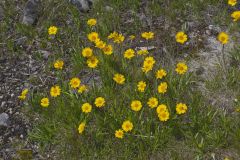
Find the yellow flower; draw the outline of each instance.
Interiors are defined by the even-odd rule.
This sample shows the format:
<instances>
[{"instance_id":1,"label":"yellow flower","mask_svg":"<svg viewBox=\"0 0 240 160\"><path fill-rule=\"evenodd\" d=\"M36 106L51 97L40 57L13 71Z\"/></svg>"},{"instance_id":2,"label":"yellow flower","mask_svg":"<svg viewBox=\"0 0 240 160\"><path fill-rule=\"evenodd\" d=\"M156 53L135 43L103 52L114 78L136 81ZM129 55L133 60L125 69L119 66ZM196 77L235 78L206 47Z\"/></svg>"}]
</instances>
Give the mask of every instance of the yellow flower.
<instances>
[{"instance_id":1,"label":"yellow flower","mask_svg":"<svg viewBox=\"0 0 240 160\"><path fill-rule=\"evenodd\" d=\"M21 95L17 97L20 99L23 100L27 99L26 98L26 96L29 90L28 89L24 89L21 93Z\"/></svg>"},{"instance_id":2,"label":"yellow flower","mask_svg":"<svg viewBox=\"0 0 240 160\"><path fill-rule=\"evenodd\" d=\"M90 113L92 109L92 105L88 103L84 103L82 106L82 112L85 113Z\"/></svg>"},{"instance_id":3,"label":"yellow flower","mask_svg":"<svg viewBox=\"0 0 240 160\"><path fill-rule=\"evenodd\" d=\"M131 109L134 111L140 111L142 107L142 105L140 101L139 100L135 100L131 102Z\"/></svg>"},{"instance_id":4,"label":"yellow flower","mask_svg":"<svg viewBox=\"0 0 240 160\"><path fill-rule=\"evenodd\" d=\"M228 4L232 6L235 6L237 4L237 0L228 0Z\"/></svg>"},{"instance_id":5,"label":"yellow flower","mask_svg":"<svg viewBox=\"0 0 240 160\"><path fill-rule=\"evenodd\" d=\"M129 38L130 40L134 40L136 37L134 35L130 35Z\"/></svg>"},{"instance_id":6,"label":"yellow flower","mask_svg":"<svg viewBox=\"0 0 240 160\"><path fill-rule=\"evenodd\" d=\"M152 70L153 69L153 65L144 64L143 68L142 66L142 70L145 74L146 73Z\"/></svg>"},{"instance_id":7,"label":"yellow flower","mask_svg":"<svg viewBox=\"0 0 240 160\"><path fill-rule=\"evenodd\" d=\"M154 97L150 97L152 98L149 98L147 103L150 108L154 108L157 107L158 103L158 99Z\"/></svg>"},{"instance_id":8,"label":"yellow flower","mask_svg":"<svg viewBox=\"0 0 240 160\"><path fill-rule=\"evenodd\" d=\"M123 42L125 38L122 34L117 34L119 35L114 38L114 43L118 43L119 44Z\"/></svg>"},{"instance_id":9,"label":"yellow flower","mask_svg":"<svg viewBox=\"0 0 240 160\"><path fill-rule=\"evenodd\" d=\"M76 77L71 79L69 85L70 83L70 87L75 89L79 87L81 83L81 80L78 78Z\"/></svg>"},{"instance_id":10,"label":"yellow flower","mask_svg":"<svg viewBox=\"0 0 240 160\"><path fill-rule=\"evenodd\" d=\"M118 138L122 139L124 135L124 133L122 129L118 129L120 130L116 130L115 133L115 137Z\"/></svg>"},{"instance_id":11,"label":"yellow flower","mask_svg":"<svg viewBox=\"0 0 240 160\"><path fill-rule=\"evenodd\" d=\"M145 49L137 51L137 54L140 55L147 55L149 53L147 49Z\"/></svg>"},{"instance_id":12,"label":"yellow flower","mask_svg":"<svg viewBox=\"0 0 240 160\"><path fill-rule=\"evenodd\" d=\"M224 32L220 32L217 38L219 42L221 42L223 45L228 43L229 38L228 34Z\"/></svg>"},{"instance_id":13,"label":"yellow flower","mask_svg":"<svg viewBox=\"0 0 240 160\"><path fill-rule=\"evenodd\" d=\"M112 40L116 43L122 43L124 41L125 37L123 35L116 32L111 33L108 37L108 39L114 39Z\"/></svg>"},{"instance_id":14,"label":"yellow flower","mask_svg":"<svg viewBox=\"0 0 240 160\"><path fill-rule=\"evenodd\" d=\"M124 58L130 59L134 57L135 55L135 51L133 49L129 49L125 51L124 54Z\"/></svg>"},{"instance_id":15,"label":"yellow flower","mask_svg":"<svg viewBox=\"0 0 240 160\"><path fill-rule=\"evenodd\" d=\"M138 86L138 91L143 92L145 91L146 86L146 82L142 81L140 81L139 83L138 81L137 88Z\"/></svg>"},{"instance_id":16,"label":"yellow flower","mask_svg":"<svg viewBox=\"0 0 240 160\"><path fill-rule=\"evenodd\" d=\"M87 59L87 64L89 68L96 68L99 62L100 61L96 58L98 57L92 56Z\"/></svg>"},{"instance_id":17,"label":"yellow flower","mask_svg":"<svg viewBox=\"0 0 240 160\"><path fill-rule=\"evenodd\" d=\"M167 106L163 104L161 104L157 107L156 111L159 115L161 112L164 112L168 111Z\"/></svg>"},{"instance_id":18,"label":"yellow flower","mask_svg":"<svg viewBox=\"0 0 240 160\"><path fill-rule=\"evenodd\" d=\"M99 40L99 36L97 32L92 32L88 34L88 37L89 41L94 42L98 40Z\"/></svg>"},{"instance_id":19,"label":"yellow flower","mask_svg":"<svg viewBox=\"0 0 240 160\"><path fill-rule=\"evenodd\" d=\"M85 85L80 85L79 90L78 88L78 93L82 93L87 90L87 86Z\"/></svg>"},{"instance_id":20,"label":"yellow flower","mask_svg":"<svg viewBox=\"0 0 240 160\"><path fill-rule=\"evenodd\" d=\"M156 73L156 77L157 79L161 79L167 75L167 72L163 69L159 69Z\"/></svg>"},{"instance_id":21,"label":"yellow flower","mask_svg":"<svg viewBox=\"0 0 240 160\"><path fill-rule=\"evenodd\" d=\"M155 60L153 57L149 56L150 57L146 57L143 64L142 71L145 73L150 72L148 71L152 70L153 67L156 61Z\"/></svg>"},{"instance_id":22,"label":"yellow flower","mask_svg":"<svg viewBox=\"0 0 240 160\"><path fill-rule=\"evenodd\" d=\"M103 97L99 97L95 99L95 103L96 107L102 108L101 107L105 106L105 99Z\"/></svg>"},{"instance_id":23,"label":"yellow flower","mask_svg":"<svg viewBox=\"0 0 240 160\"><path fill-rule=\"evenodd\" d=\"M91 27L96 25L97 21L96 19L89 19L87 22L88 25L91 26Z\"/></svg>"},{"instance_id":24,"label":"yellow flower","mask_svg":"<svg viewBox=\"0 0 240 160\"><path fill-rule=\"evenodd\" d=\"M60 95L61 90L59 86L54 86L52 87L51 87L50 91L50 95L53 97L61 96Z\"/></svg>"},{"instance_id":25,"label":"yellow flower","mask_svg":"<svg viewBox=\"0 0 240 160\"><path fill-rule=\"evenodd\" d=\"M64 63L62 60L58 60L54 62L54 68L56 69L60 69L60 71L63 67Z\"/></svg>"},{"instance_id":26,"label":"yellow flower","mask_svg":"<svg viewBox=\"0 0 240 160\"><path fill-rule=\"evenodd\" d=\"M168 120L169 118L169 112L167 111L163 112L160 112L158 115L160 121L164 122Z\"/></svg>"},{"instance_id":27,"label":"yellow flower","mask_svg":"<svg viewBox=\"0 0 240 160\"><path fill-rule=\"evenodd\" d=\"M88 48L84 48L82 51L83 58L84 57L91 57L93 54L93 50L91 48L87 47Z\"/></svg>"},{"instance_id":28,"label":"yellow flower","mask_svg":"<svg viewBox=\"0 0 240 160\"><path fill-rule=\"evenodd\" d=\"M48 29L48 34L51 35L56 35L56 34L58 30L59 29L55 26L50 26Z\"/></svg>"},{"instance_id":29,"label":"yellow flower","mask_svg":"<svg viewBox=\"0 0 240 160\"><path fill-rule=\"evenodd\" d=\"M176 106L176 110L177 114L182 114L186 113L187 109L188 109L187 105L182 103L178 103Z\"/></svg>"},{"instance_id":30,"label":"yellow flower","mask_svg":"<svg viewBox=\"0 0 240 160\"><path fill-rule=\"evenodd\" d=\"M132 130L133 129L133 125L131 121L127 120L125 121L124 121L122 125L122 129L126 132L128 132Z\"/></svg>"},{"instance_id":31,"label":"yellow flower","mask_svg":"<svg viewBox=\"0 0 240 160\"><path fill-rule=\"evenodd\" d=\"M234 11L231 15L231 16L233 19L233 21L236 21L240 20L240 11Z\"/></svg>"},{"instance_id":32,"label":"yellow flower","mask_svg":"<svg viewBox=\"0 0 240 160\"><path fill-rule=\"evenodd\" d=\"M175 70L177 73L181 75L186 73L188 69L188 67L185 63L181 62L180 61L177 65L176 69Z\"/></svg>"},{"instance_id":33,"label":"yellow flower","mask_svg":"<svg viewBox=\"0 0 240 160\"><path fill-rule=\"evenodd\" d=\"M109 55L111 55L113 53L113 49L112 45L106 45L103 49L104 54Z\"/></svg>"},{"instance_id":34,"label":"yellow flower","mask_svg":"<svg viewBox=\"0 0 240 160\"><path fill-rule=\"evenodd\" d=\"M187 35L183 32L178 32L175 37L177 42L183 44L188 40L188 39Z\"/></svg>"},{"instance_id":35,"label":"yellow flower","mask_svg":"<svg viewBox=\"0 0 240 160\"><path fill-rule=\"evenodd\" d=\"M84 122L80 123L80 124L78 128L79 135L80 134L82 134L85 129L85 127L86 123Z\"/></svg>"},{"instance_id":36,"label":"yellow flower","mask_svg":"<svg viewBox=\"0 0 240 160\"><path fill-rule=\"evenodd\" d=\"M155 60L153 57L149 56L150 57L146 57L144 61L144 64L149 65L154 65L156 61Z\"/></svg>"},{"instance_id":37,"label":"yellow flower","mask_svg":"<svg viewBox=\"0 0 240 160\"><path fill-rule=\"evenodd\" d=\"M164 82L160 83L160 85L158 87L158 92L163 94L167 92L167 87L168 87L166 82Z\"/></svg>"},{"instance_id":38,"label":"yellow flower","mask_svg":"<svg viewBox=\"0 0 240 160\"><path fill-rule=\"evenodd\" d=\"M108 38L109 39L113 39L118 36L118 33L114 31L114 32L109 35Z\"/></svg>"},{"instance_id":39,"label":"yellow flower","mask_svg":"<svg viewBox=\"0 0 240 160\"><path fill-rule=\"evenodd\" d=\"M96 47L100 49L101 49L105 48L106 44L106 43L101 40L96 40L95 43Z\"/></svg>"},{"instance_id":40,"label":"yellow flower","mask_svg":"<svg viewBox=\"0 0 240 160\"><path fill-rule=\"evenodd\" d=\"M115 74L113 78L114 81L119 84L124 84L125 83L125 79L124 75L120 74Z\"/></svg>"},{"instance_id":41,"label":"yellow flower","mask_svg":"<svg viewBox=\"0 0 240 160\"><path fill-rule=\"evenodd\" d=\"M141 34L142 38L146 39L147 40L155 38L154 37L154 33L152 32L145 32Z\"/></svg>"},{"instance_id":42,"label":"yellow flower","mask_svg":"<svg viewBox=\"0 0 240 160\"><path fill-rule=\"evenodd\" d=\"M41 101L41 106L44 107L48 107L49 105L49 99L47 98L42 98Z\"/></svg>"}]
</instances>

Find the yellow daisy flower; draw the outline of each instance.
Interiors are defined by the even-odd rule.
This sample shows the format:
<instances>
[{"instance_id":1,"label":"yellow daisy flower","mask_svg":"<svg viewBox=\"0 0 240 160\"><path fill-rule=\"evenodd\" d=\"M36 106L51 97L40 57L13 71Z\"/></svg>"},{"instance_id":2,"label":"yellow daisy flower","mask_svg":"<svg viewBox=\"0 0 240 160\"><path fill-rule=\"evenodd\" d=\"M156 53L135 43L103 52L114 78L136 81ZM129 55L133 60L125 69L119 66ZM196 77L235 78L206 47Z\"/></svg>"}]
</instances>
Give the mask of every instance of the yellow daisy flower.
<instances>
[{"instance_id":1,"label":"yellow daisy flower","mask_svg":"<svg viewBox=\"0 0 240 160\"><path fill-rule=\"evenodd\" d=\"M176 69L175 70L177 73L181 75L186 73L188 69L188 67L185 63L181 62L180 61L177 65Z\"/></svg>"},{"instance_id":2,"label":"yellow daisy flower","mask_svg":"<svg viewBox=\"0 0 240 160\"><path fill-rule=\"evenodd\" d=\"M78 78L76 77L71 79L69 85L70 83L70 87L75 89L79 87L81 83L81 80Z\"/></svg>"},{"instance_id":3,"label":"yellow daisy flower","mask_svg":"<svg viewBox=\"0 0 240 160\"><path fill-rule=\"evenodd\" d=\"M100 61L96 58L98 57L92 56L87 59L87 64L89 68L96 68L99 62Z\"/></svg>"},{"instance_id":4,"label":"yellow daisy flower","mask_svg":"<svg viewBox=\"0 0 240 160\"><path fill-rule=\"evenodd\" d=\"M93 50L91 48L87 47L88 48L84 48L82 51L83 58L84 57L91 57L93 54Z\"/></svg>"},{"instance_id":5,"label":"yellow daisy flower","mask_svg":"<svg viewBox=\"0 0 240 160\"><path fill-rule=\"evenodd\" d=\"M134 57L135 55L135 51L132 49L127 49L124 53L124 58L130 59Z\"/></svg>"},{"instance_id":6,"label":"yellow daisy flower","mask_svg":"<svg viewBox=\"0 0 240 160\"><path fill-rule=\"evenodd\" d=\"M48 107L49 105L49 99L47 98L42 98L41 101L41 106L44 107Z\"/></svg>"},{"instance_id":7,"label":"yellow daisy flower","mask_svg":"<svg viewBox=\"0 0 240 160\"><path fill-rule=\"evenodd\" d=\"M154 37L154 33L152 32L145 32L141 34L142 38L146 39L147 40L155 38Z\"/></svg>"},{"instance_id":8,"label":"yellow daisy flower","mask_svg":"<svg viewBox=\"0 0 240 160\"><path fill-rule=\"evenodd\" d=\"M157 107L156 111L159 115L161 112L164 112L168 111L167 106L163 104L161 104Z\"/></svg>"},{"instance_id":9,"label":"yellow daisy flower","mask_svg":"<svg viewBox=\"0 0 240 160\"><path fill-rule=\"evenodd\" d=\"M235 6L237 4L237 0L228 0L228 4L232 6Z\"/></svg>"},{"instance_id":10,"label":"yellow daisy flower","mask_svg":"<svg viewBox=\"0 0 240 160\"><path fill-rule=\"evenodd\" d=\"M85 129L86 124L87 123L83 122L79 124L78 130L79 134L82 134Z\"/></svg>"},{"instance_id":11,"label":"yellow daisy flower","mask_svg":"<svg viewBox=\"0 0 240 160\"><path fill-rule=\"evenodd\" d=\"M168 86L166 82L163 82L159 84L158 89L158 93L162 93L163 94L167 92L167 88Z\"/></svg>"},{"instance_id":12,"label":"yellow daisy flower","mask_svg":"<svg viewBox=\"0 0 240 160\"><path fill-rule=\"evenodd\" d=\"M149 98L147 103L150 108L154 108L157 107L158 103L158 99L154 97L150 97L152 98Z\"/></svg>"},{"instance_id":13,"label":"yellow daisy flower","mask_svg":"<svg viewBox=\"0 0 240 160\"><path fill-rule=\"evenodd\" d=\"M104 53L104 54L109 55L111 55L113 53L113 49L112 45L107 45L102 49Z\"/></svg>"},{"instance_id":14,"label":"yellow daisy flower","mask_svg":"<svg viewBox=\"0 0 240 160\"><path fill-rule=\"evenodd\" d=\"M64 65L64 62L62 60L58 60L54 62L54 68L57 69L63 70L62 69Z\"/></svg>"},{"instance_id":15,"label":"yellow daisy flower","mask_svg":"<svg viewBox=\"0 0 240 160\"><path fill-rule=\"evenodd\" d=\"M48 29L48 34L51 35L56 35L58 30L59 29L55 26L50 26Z\"/></svg>"},{"instance_id":16,"label":"yellow daisy flower","mask_svg":"<svg viewBox=\"0 0 240 160\"><path fill-rule=\"evenodd\" d=\"M217 38L219 42L221 42L223 45L228 43L229 39L229 38L228 34L224 32L220 32Z\"/></svg>"},{"instance_id":17,"label":"yellow daisy flower","mask_svg":"<svg viewBox=\"0 0 240 160\"><path fill-rule=\"evenodd\" d=\"M158 70L157 70L156 74L156 78L159 79L161 79L167 75L167 73L164 69L160 69Z\"/></svg>"},{"instance_id":18,"label":"yellow daisy flower","mask_svg":"<svg viewBox=\"0 0 240 160\"><path fill-rule=\"evenodd\" d=\"M114 81L119 84L124 84L125 83L125 79L124 75L120 74L115 74L113 78Z\"/></svg>"},{"instance_id":19,"label":"yellow daisy flower","mask_svg":"<svg viewBox=\"0 0 240 160\"><path fill-rule=\"evenodd\" d=\"M175 37L177 42L181 44L184 44L188 39L187 35L183 32L178 32Z\"/></svg>"},{"instance_id":20,"label":"yellow daisy flower","mask_svg":"<svg viewBox=\"0 0 240 160\"><path fill-rule=\"evenodd\" d=\"M98 97L97 99L96 97L94 104L95 102L96 107L102 108L101 107L105 106L105 99L102 97Z\"/></svg>"},{"instance_id":21,"label":"yellow daisy flower","mask_svg":"<svg viewBox=\"0 0 240 160\"><path fill-rule=\"evenodd\" d=\"M164 111L166 112L160 112L158 115L160 121L164 122L168 120L170 115L168 111Z\"/></svg>"},{"instance_id":22,"label":"yellow daisy flower","mask_svg":"<svg viewBox=\"0 0 240 160\"><path fill-rule=\"evenodd\" d=\"M177 114L182 114L186 113L188 108L186 104L180 103L179 102L176 106L176 110Z\"/></svg>"},{"instance_id":23,"label":"yellow daisy flower","mask_svg":"<svg viewBox=\"0 0 240 160\"><path fill-rule=\"evenodd\" d=\"M87 86L85 85L80 85L79 90L78 88L78 93L82 93L86 91L87 90Z\"/></svg>"},{"instance_id":24,"label":"yellow daisy flower","mask_svg":"<svg viewBox=\"0 0 240 160\"><path fill-rule=\"evenodd\" d=\"M121 129L117 130L115 132L115 137L121 139L123 138L124 134L123 130Z\"/></svg>"},{"instance_id":25,"label":"yellow daisy flower","mask_svg":"<svg viewBox=\"0 0 240 160\"><path fill-rule=\"evenodd\" d=\"M146 82L142 81L140 81L139 83L138 81L137 87L139 92L144 92L146 87Z\"/></svg>"},{"instance_id":26,"label":"yellow daisy flower","mask_svg":"<svg viewBox=\"0 0 240 160\"><path fill-rule=\"evenodd\" d=\"M59 86L54 86L53 87L52 86L50 90L50 94L53 98L54 97L60 96L61 90Z\"/></svg>"},{"instance_id":27,"label":"yellow daisy flower","mask_svg":"<svg viewBox=\"0 0 240 160\"><path fill-rule=\"evenodd\" d=\"M84 103L82 106L82 112L85 113L90 113L92 110L92 105L88 103Z\"/></svg>"},{"instance_id":28,"label":"yellow daisy flower","mask_svg":"<svg viewBox=\"0 0 240 160\"><path fill-rule=\"evenodd\" d=\"M131 102L131 109L134 111L140 111L142 107L142 105L140 101L139 100L135 100Z\"/></svg>"},{"instance_id":29,"label":"yellow daisy flower","mask_svg":"<svg viewBox=\"0 0 240 160\"><path fill-rule=\"evenodd\" d=\"M126 132L128 132L132 130L133 129L133 125L131 121L127 120L125 121L124 121L122 125L122 129Z\"/></svg>"},{"instance_id":30,"label":"yellow daisy flower","mask_svg":"<svg viewBox=\"0 0 240 160\"><path fill-rule=\"evenodd\" d=\"M27 99L26 98L26 96L29 90L28 89L24 89L21 93L21 95L17 97L20 99L23 100Z\"/></svg>"},{"instance_id":31,"label":"yellow daisy flower","mask_svg":"<svg viewBox=\"0 0 240 160\"><path fill-rule=\"evenodd\" d=\"M231 15L231 16L233 19L233 21L236 21L240 20L240 11L234 11Z\"/></svg>"},{"instance_id":32,"label":"yellow daisy flower","mask_svg":"<svg viewBox=\"0 0 240 160\"><path fill-rule=\"evenodd\" d=\"M97 21L98 20L91 18L93 19L89 19L87 22L87 24L91 27L96 25Z\"/></svg>"},{"instance_id":33,"label":"yellow daisy flower","mask_svg":"<svg viewBox=\"0 0 240 160\"><path fill-rule=\"evenodd\" d=\"M89 41L93 42L97 42L95 41L99 40L99 36L97 32L92 32L90 33L89 33L87 37L88 37Z\"/></svg>"}]
</instances>

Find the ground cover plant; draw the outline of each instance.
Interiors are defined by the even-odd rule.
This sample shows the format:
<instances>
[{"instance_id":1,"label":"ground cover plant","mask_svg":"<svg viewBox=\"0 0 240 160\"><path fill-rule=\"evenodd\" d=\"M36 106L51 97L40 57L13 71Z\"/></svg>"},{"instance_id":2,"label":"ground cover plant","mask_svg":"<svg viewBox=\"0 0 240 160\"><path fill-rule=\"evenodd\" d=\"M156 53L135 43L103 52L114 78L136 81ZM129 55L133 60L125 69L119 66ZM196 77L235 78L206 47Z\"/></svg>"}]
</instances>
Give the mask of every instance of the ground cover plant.
<instances>
[{"instance_id":1,"label":"ground cover plant","mask_svg":"<svg viewBox=\"0 0 240 160\"><path fill-rule=\"evenodd\" d=\"M240 91L239 87L240 77L239 34L239 24L240 14L238 10L238 2L233 0L223 1L209 0L205 2L196 0L190 1L181 0L167 1L148 1L134 0L129 2L118 0L99 1L95 2L93 9L84 15L80 15L77 9L70 5L65 1L44 1L43 14L36 27L19 24L14 24L17 33L28 37L27 43L33 46L29 50L34 50L33 58L39 61L44 61L43 70L44 76L29 76L32 87L24 87L18 97L23 107L22 110L32 122L33 126L26 139L30 142L37 142L40 148L39 153L45 156L49 153L51 159L226 159L240 159ZM206 49L209 37L213 37L217 46L217 51L212 53L216 58L214 62L214 67L204 65L204 61L211 63L208 59L201 60L198 53ZM17 52L19 57L24 55L25 50L20 47L15 47L12 39L6 39L6 48L11 53ZM214 25L220 26L217 30L206 31L209 21ZM7 19L1 25L3 30L7 31L11 20ZM46 56L39 50L35 51L33 47L47 50L54 54ZM196 70L196 61L201 65ZM9 8L8 15L14 15ZM34 87L40 82L40 86ZM202 71L202 67L207 71ZM25 155L21 155L23 160Z\"/></svg>"}]
</instances>

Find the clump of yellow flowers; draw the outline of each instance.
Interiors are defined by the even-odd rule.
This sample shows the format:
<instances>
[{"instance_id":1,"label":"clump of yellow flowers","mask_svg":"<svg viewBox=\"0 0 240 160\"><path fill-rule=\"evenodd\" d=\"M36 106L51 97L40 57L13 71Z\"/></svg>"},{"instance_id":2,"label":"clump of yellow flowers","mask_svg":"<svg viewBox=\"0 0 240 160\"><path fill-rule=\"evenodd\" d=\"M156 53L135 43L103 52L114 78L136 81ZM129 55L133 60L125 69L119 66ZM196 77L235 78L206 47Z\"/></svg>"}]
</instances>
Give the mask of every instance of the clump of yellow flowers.
<instances>
[{"instance_id":1,"label":"clump of yellow flowers","mask_svg":"<svg viewBox=\"0 0 240 160\"><path fill-rule=\"evenodd\" d=\"M97 20L92 18L87 21L89 31L85 37L87 43L80 47L77 54L82 58L84 66L92 73L96 73L101 74L101 79L107 79L108 89L94 84L92 85L84 84L84 79L78 77L80 73L71 78L66 86L55 85L50 88L49 96L45 96L37 102L43 107L49 107L51 100L51 106L55 104L54 101L61 97L68 96L72 98L76 96L79 112L82 119L78 121L78 128L75 126L79 134L83 134L85 130L88 118L93 114L101 113L101 115L106 115L110 113L107 111L111 109L110 114L117 114L120 118L116 120L119 125L117 128L111 127L111 134L117 138L121 139L135 133L139 126L137 121L142 117L156 120L159 125L167 125L169 121L175 117L180 117L187 113L191 107L184 103L182 97L167 98L170 94L177 91L171 82L172 77L177 77L175 83L180 83L179 81L188 75L188 65L184 60L177 63L174 69L168 70L159 64L158 57L145 47L133 48L133 45L125 45L125 35L114 31L104 38L100 34L96 32ZM153 39L157 37L154 32L142 32L141 35L131 35L126 40L131 42L135 41L136 37L141 37L141 40L148 43ZM181 31L176 33L174 42L184 45L189 40L188 36L185 32ZM67 67L61 58L53 62L54 68L60 72ZM229 38L227 33L221 32L216 39L223 45L228 44ZM48 30L48 35L56 35L58 30L57 26L51 26ZM231 16L236 22L240 19L240 11L234 11ZM28 89L24 89L18 99L24 100L28 92ZM154 113L155 119L145 114L146 110ZM234 6L237 2L233 0L229 0L227 4ZM123 113L127 110L130 113ZM114 98L111 94L116 94ZM109 65L108 61L112 62ZM101 117L105 120L106 117ZM102 90L106 91L104 94ZM97 118L99 116L93 115ZM102 74L103 72L108 74ZM107 94L109 92L109 98Z\"/></svg>"}]
</instances>

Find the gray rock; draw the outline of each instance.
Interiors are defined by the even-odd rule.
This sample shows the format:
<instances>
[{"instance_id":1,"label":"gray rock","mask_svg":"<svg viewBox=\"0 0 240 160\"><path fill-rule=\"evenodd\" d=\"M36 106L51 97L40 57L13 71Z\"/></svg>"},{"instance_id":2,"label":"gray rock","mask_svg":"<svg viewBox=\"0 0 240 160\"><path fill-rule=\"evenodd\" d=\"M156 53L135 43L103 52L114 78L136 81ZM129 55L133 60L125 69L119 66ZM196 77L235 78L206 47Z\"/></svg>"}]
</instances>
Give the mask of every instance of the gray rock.
<instances>
[{"instance_id":1,"label":"gray rock","mask_svg":"<svg viewBox=\"0 0 240 160\"><path fill-rule=\"evenodd\" d=\"M32 24L36 23L39 13L40 8L40 4L41 4L40 0L28 0L26 4L24 9L24 13L22 23L28 25L34 25Z\"/></svg>"},{"instance_id":2,"label":"gray rock","mask_svg":"<svg viewBox=\"0 0 240 160\"><path fill-rule=\"evenodd\" d=\"M1 113L0 116L0 126L2 126L7 127L9 123L9 118L8 114L4 113Z\"/></svg>"},{"instance_id":3,"label":"gray rock","mask_svg":"<svg viewBox=\"0 0 240 160\"><path fill-rule=\"evenodd\" d=\"M93 4L93 0L69 0L69 2L77 7L80 12L88 12L91 8Z\"/></svg>"}]
</instances>

